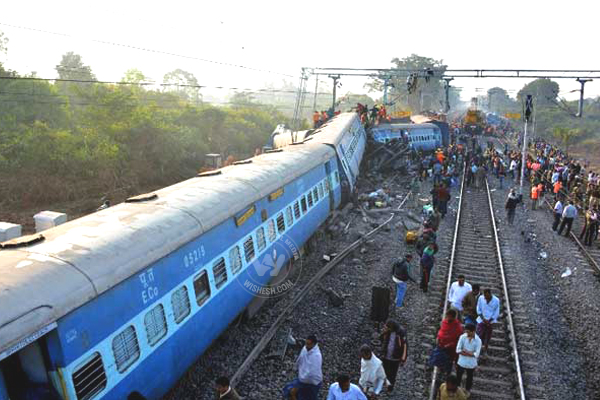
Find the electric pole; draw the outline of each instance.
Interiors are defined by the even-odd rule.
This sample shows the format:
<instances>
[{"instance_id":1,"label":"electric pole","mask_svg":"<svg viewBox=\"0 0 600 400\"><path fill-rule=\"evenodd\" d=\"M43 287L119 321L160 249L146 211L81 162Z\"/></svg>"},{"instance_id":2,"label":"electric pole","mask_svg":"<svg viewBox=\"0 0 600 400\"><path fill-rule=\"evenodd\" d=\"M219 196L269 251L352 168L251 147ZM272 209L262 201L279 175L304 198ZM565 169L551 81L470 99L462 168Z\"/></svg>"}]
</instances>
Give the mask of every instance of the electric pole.
<instances>
[{"instance_id":1,"label":"electric pole","mask_svg":"<svg viewBox=\"0 0 600 400\"><path fill-rule=\"evenodd\" d=\"M445 113L449 113L448 112L450 109L449 95L450 83L455 78L451 78L445 77L447 78L443 78L445 82Z\"/></svg>"},{"instance_id":2,"label":"electric pole","mask_svg":"<svg viewBox=\"0 0 600 400\"><path fill-rule=\"evenodd\" d=\"M580 92L580 97L578 107L578 111L576 115L576 117L577 117L581 118L582 116L584 99L584 87L586 82L592 81L592 79L587 79L577 78L576 80L580 83L581 87Z\"/></svg>"},{"instance_id":3,"label":"electric pole","mask_svg":"<svg viewBox=\"0 0 600 400\"><path fill-rule=\"evenodd\" d=\"M336 99L336 91L338 84L338 80L340 79L340 75L329 75L329 79L330 77L333 81L333 95L332 110L332 114L335 113Z\"/></svg>"},{"instance_id":4,"label":"electric pole","mask_svg":"<svg viewBox=\"0 0 600 400\"><path fill-rule=\"evenodd\" d=\"M522 148L522 162L521 169L520 190L520 194L522 198L523 192L523 188L525 176L526 159L527 147L527 129L529 120L533 111L533 100L532 95L528 94L526 100L524 117L525 119L523 139Z\"/></svg>"}]
</instances>

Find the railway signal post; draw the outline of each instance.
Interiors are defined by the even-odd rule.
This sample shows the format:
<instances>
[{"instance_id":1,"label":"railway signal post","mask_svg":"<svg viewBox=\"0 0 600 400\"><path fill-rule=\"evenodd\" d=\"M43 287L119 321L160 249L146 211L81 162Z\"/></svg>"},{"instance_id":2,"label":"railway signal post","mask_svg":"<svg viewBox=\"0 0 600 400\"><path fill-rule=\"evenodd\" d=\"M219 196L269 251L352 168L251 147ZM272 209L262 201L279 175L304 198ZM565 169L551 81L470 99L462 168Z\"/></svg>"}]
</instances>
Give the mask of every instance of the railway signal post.
<instances>
[{"instance_id":1,"label":"railway signal post","mask_svg":"<svg viewBox=\"0 0 600 400\"><path fill-rule=\"evenodd\" d=\"M520 190L519 192L522 197L523 194L523 188L525 176L526 159L527 145L527 129L529 120L533 111L533 104L532 95L527 95L525 107L524 119L525 119L523 139L522 148L522 162L521 169Z\"/></svg>"}]
</instances>

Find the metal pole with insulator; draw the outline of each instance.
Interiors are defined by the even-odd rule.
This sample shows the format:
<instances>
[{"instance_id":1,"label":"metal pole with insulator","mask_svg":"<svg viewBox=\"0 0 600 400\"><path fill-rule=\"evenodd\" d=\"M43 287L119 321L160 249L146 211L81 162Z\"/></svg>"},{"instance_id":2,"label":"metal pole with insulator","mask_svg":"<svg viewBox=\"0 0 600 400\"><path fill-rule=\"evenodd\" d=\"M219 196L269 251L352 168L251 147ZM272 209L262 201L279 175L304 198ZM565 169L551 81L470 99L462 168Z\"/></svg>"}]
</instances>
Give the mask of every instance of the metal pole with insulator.
<instances>
[{"instance_id":1,"label":"metal pole with insulator","mask_svg":"<svg viewBox=\"0 0 600 400\"><path fill-rule=\"evenodd\" d=\"M523 188L525 176L526 161L527 145L527 129L529 120L533 111L532 95L528 95L526 100L524 117L525 119L523 139L522 148L522 162L521 169L520 192L521 197L523 194Z\"/></svg>"}]
</instances>

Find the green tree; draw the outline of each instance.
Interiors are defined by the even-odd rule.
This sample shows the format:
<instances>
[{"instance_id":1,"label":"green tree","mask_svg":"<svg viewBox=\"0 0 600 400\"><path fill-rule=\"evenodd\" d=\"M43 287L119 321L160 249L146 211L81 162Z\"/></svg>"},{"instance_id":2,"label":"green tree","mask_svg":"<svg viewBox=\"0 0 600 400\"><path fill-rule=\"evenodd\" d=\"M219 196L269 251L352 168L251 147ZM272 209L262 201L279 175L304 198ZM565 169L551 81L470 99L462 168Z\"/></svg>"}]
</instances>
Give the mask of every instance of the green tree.
<instances>
[{"instance_id":1,"label":"green tree","mask_svg":"<svg viewBox=\"0 0 600 400\"><path fill-rule=\"evenodd\" d=\"M580 129L570 129L563 127L558 126L554 128L553 133L554 137L560 140L566 152L568 153L569 146L574 138L578 137L582 133Z\"/></svg>"},{"instance_id":2,"label":"green tree","mask_svg":"<svg viewBox=\"0 0 600 400\"><path fill-rule=\"evenodd\" d=\"M554 105L558 96L559 90L559 84L547 78L539 78L527 84L518 92L517 97L520 102L524 102L528 94L529 95L533 95L536 100L536 106L539 107Z\"/></svg>"},{"instance_id":3,"label":"green tree","mask_svg":"<svg viewBox=\"0 0 600 400\"><path fill-rule=\"evenodd\" d=\"M514 112L520 110L520 105L513 99L511 99L506 90L500 87L493 87L487 91L487 107L490 112L495 112L499 114L502 114L510 112Z\"/></svg>"},{"instance_id":4,"label":"green tree","mask_svg":"<svg viewBox=\"0 0 600 400\"><path fill-rule=\"evenodd\" d=\"M182 99L189 100L199 103L202 99L199 84L195 76L191 73L181 69L177 69L164 75L163 82L165 91L174 93L181 97Z\"/></svg>"},{"instance_id":5,"label":"green tree","mask_svg":"<svg viewBox=\"0 0 600 400\"><path fill-rule=\"evenodd\" d=\"M121 78L121 82L127 82L134 83L138 84L146 81L147 77L140 70L136 68L131 68L126 71L122 79Z\"/></svg>"},{"instance_id":6,"label":"green tree","mask_svg":"<svg viewBox=\"0 0 600 400\"><path fill-rule=\"evenodd\" d=\"M56 70L60 79L84 81L97 81L96 77L92 71L91 67L84 65L82 58L80 55L73 52L68 52L62 56L60 64L56 66Z\"/></svg>"},{"instance_id":7,"label":"green tree","mask_svg":"<svg viewBox=\"0 0 600 400\"><path fill-rule=\"evenodd\" d=\"M390 110L409 110L414 113L418 113L429 110L434 111L442 110L444 107L445 96L444 89L444 81L440 78L447 67L442 60L437 60L413 54L409 56L401 59L397 58L392 58L392 74L394 69L419 71L409 92L407 82L407 75L401 71L393 75L389 82L388 91L388 97L391 102L395 103L394 107L389 107ZM379 77L368 83L366 87L372 90L383 91L384 85L383 77L387 74L382 72ZM433 74L427 73L427 70L433 71ZM456 96L453 101L457 101Z\"/></svg>"}]
</instances>

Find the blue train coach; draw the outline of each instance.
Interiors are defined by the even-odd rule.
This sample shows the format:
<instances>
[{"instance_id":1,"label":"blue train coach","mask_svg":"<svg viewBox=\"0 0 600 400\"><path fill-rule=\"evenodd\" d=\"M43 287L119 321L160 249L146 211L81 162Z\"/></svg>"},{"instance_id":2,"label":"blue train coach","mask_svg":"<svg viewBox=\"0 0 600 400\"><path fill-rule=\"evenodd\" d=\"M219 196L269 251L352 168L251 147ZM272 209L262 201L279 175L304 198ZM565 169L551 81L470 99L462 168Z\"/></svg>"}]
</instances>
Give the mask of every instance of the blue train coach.
<instances>
[{"instance_id":1,"label":"blue train coach","mask_svg":"<svg viewBox=\"0 0 600 400\"><path fill-rule=\"evenodd\" d=\"M0 256L0 400L44 397L50 391L63 400L126 399L136 392L149 399L160 398L233 320L264 294L268 284L293 268L295 253L277 250L284 247L302 246L334 209L341 204L342 180L351 187L359 171L352 169L361 162L357 151L364 148L364 131L356 133L360 143L335 136L348 134L340 121L322 130L322 138L276 150L216 171L212 171L155 192L133 198L124 203L72 221L42 233L3 243ZM271 254L276 262L265 267L264 259ZM328 143L344 143L344 150ZM343 116L351 126L354 116ZM357 158L339 159L352 153Z\"/></svg>"},{"instance_id":2,"label":"blue train coach","mask_svg":"<svg viewBox=\"0 0 600 400\"><path fill-rule=\"evenodd\" d=\"M405 123L387 123L380 124L372 128L372 135L374 140L381 143L386 143L392 140L403 140L407 141L411 148L417 151L432 151L442 146L443 142L442 132L439 126L432 123L413 124Z\"/></svg>"}]
</instances>

